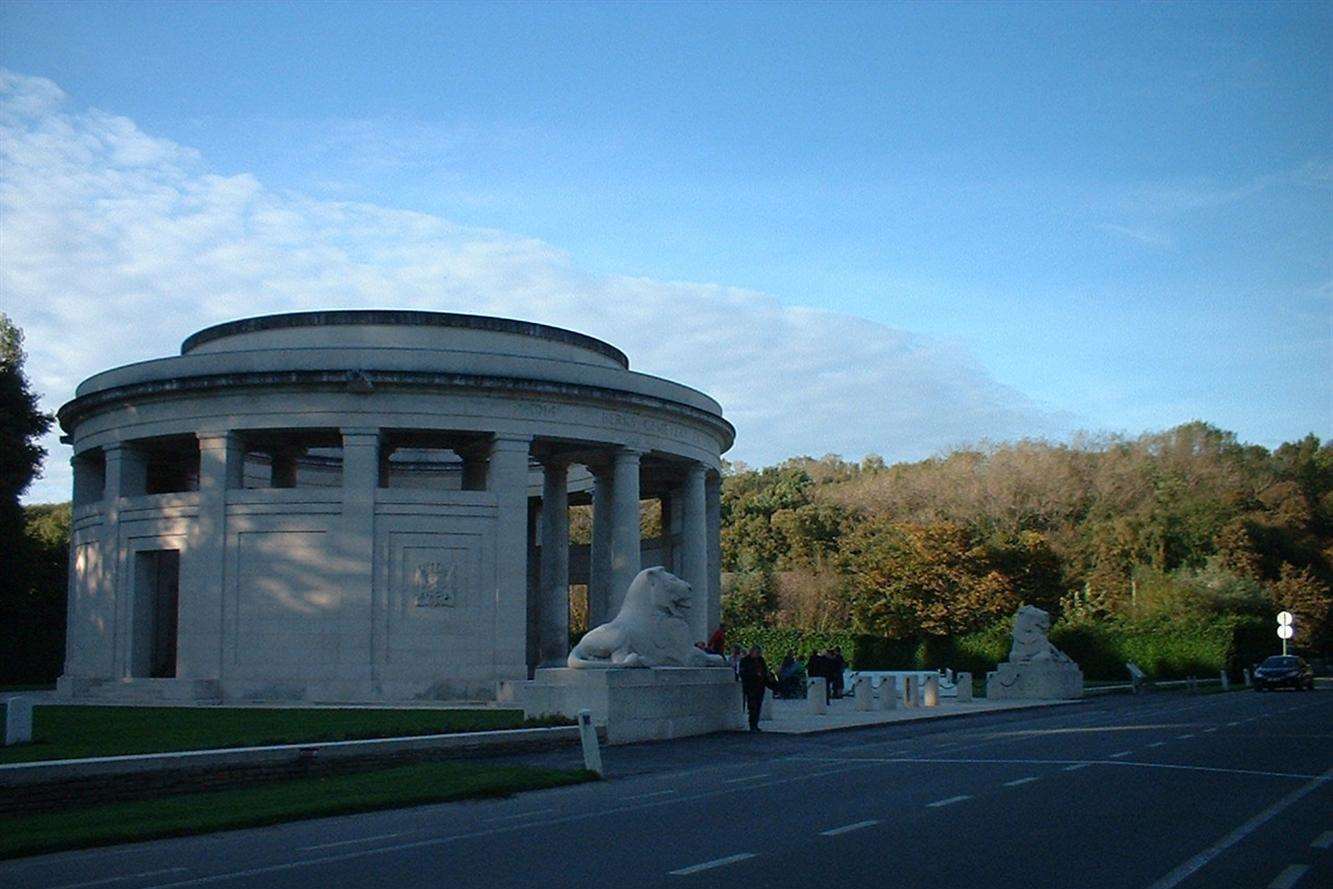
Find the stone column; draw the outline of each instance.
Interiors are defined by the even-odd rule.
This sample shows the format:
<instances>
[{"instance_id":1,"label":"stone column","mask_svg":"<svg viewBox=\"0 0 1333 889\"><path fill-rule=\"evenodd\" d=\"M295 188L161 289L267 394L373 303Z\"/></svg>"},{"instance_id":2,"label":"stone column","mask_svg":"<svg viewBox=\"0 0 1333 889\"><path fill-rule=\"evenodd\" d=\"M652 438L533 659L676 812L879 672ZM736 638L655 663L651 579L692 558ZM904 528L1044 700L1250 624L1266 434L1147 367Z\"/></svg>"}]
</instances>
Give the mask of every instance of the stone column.
<instances>
[{"instance_id":1,"label":"stone column","mask_svg":"<svg viewBox=\"0 0 1333 889\"><path fill-rule=\"evenodd\" d=\"M569 629L569 532L568 509L568 465L560 462L547 462L544 467L544 478L541 519L541 569L539 619L540 623L540 667L562 667L567 666Z\"/></svg>"},{"instance_id":2,"label":"stone column","mask_svg":"<svg viewBox=\"0 0 1333 889\"><path fill-rule=\"evenodd\" d=\"M122 565L119 526L119 515L123 498L143 495L146 490L146 461L143 454L131 445L117 442L105 447L105 505L101 538L102 588L105 594L98 616L107 622L114 639L112 676L129 677L132 672L130 653L132 622L132 579L127 579Z\"/></svg>"},{"instance_id":3,"label":"stone column","mask_svg":"<svg viewBox=\"0 0 1333 889\"><path fill-rule=\"evenodd\" d=\"M337 661L336 675L342 682L367 682L366 691L377 676L376 653L373 640L374 606L375 503L379 479L380 431L376 428L342 428L342 506L339 541L340 570L344 595L339 614L342 625Z\"/></svg>"},{"instance_id":4,"label":"stone column","mask_svg":"<svg viewBox=\"0 0 1333 889\"><path fill-rule=\"evenodd\" d=\"M608 599L608 613L612 616L618 614L630 585L641 569L640 560L640 512L639 505L640 479L639 475L641 452L628 449L620 449L615 452L613 469L614 477L611 541L611 580Z\"/></svg>"},{"instance_id":5,"label":"stone column","mask_svg":"<svg viewBox=\"0 0 1333 889\"><path fill-rule=\"evenodd\" d=\"M614 477L609 467L588 467L594 478L593 507L588 593L589 607L589 629L605 623L614 617L615 613L608 613L612 578L611 538Z\"/></svg>"},{"instance_id":6,"label":"stone column","mask_svg":"<svg viewBox=\"0 0 1333 889\"><path fill-rule=\"evenodd\" d=\"M238 436L229 432L198 433L200 460L199 483L199 513L189 535L189 550L182 561L189 565L181 571L189 580L181 586L189 592L179 598L177 676L183 678L219 678L222 670L223 630L222 616L225 584L226 518L228 490L242 486L244 448Z\"/></svg>"},{"instance_id":7,"label":"stone column","mask_svg":"<svg viewBox=\"0 0 1333 889\"><path fill-rule=\"evenodd\" d=\"M495 637L492 644L495 679L526 680L527 588L528 463L531 438L527 436L497 435L492 442L487 467L487 488L496 498L494 621Z\"/></svg>"},{"instance_id":8,"label":"stone column","mask_svg":"<svg viewBox=\"0 0 1333 889\"><path fill-rule=\"evenodd\" d=\"M717 627L721 621L721 553L720 530L720 508L721 480L719 474L711 471L706 474L705 485L705 503L707 530L708 565L707 604L707 618L706 625L711 629Z\"/></svg>"},{"instance_id":9,"label":"stone column","mask_svg":"<svg viewBox=\"0 0 1333 889\"><path fill-rule=\"evenodd\" d=\"M705 467L695 463L690 468L681 489L681 576L692 588L690 619L693 642L706 641L715 625L709 624L709 601L710 597L708 533L706 510Z\"/></svg>"}]
</instances>

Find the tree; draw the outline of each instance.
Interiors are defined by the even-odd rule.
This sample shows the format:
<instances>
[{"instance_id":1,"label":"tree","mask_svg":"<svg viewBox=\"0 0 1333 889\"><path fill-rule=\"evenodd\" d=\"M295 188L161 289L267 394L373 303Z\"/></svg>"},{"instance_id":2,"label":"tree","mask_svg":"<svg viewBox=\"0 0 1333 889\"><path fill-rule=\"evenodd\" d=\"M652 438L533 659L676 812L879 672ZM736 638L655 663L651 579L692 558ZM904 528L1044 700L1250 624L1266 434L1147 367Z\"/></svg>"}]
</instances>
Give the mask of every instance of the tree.
<instances>
[{"instance_id":1,"label":"tree","mask_svg":"<svg viewBox=\"0 0 1333 889\"><path fill-rule=\"evenodd\" d=\"M6 314L0 313L0 540L12 545L21 533L23 521L19 500L37 474L47 451L38 444L38 439L49 430L54 418L39 409L37 395L30 390L24 371L23 333Z\"/></svg>"},{"instance_id":2,"label":"tree","mask_svg":"<svg viewBox=\"0 0 1333 889\"><path fill-rule=\"evenodd\" d=\"M1278 580L1270 584L1265 591L1274 608L1291 611L1295 618L1294 644L1303 649L1322 652L1327 649L1330 641L1330 618L1333 614L1333 598L1328 587L1308 568L1299 568L1284 563Z\"/></svg>"}]
</instances>

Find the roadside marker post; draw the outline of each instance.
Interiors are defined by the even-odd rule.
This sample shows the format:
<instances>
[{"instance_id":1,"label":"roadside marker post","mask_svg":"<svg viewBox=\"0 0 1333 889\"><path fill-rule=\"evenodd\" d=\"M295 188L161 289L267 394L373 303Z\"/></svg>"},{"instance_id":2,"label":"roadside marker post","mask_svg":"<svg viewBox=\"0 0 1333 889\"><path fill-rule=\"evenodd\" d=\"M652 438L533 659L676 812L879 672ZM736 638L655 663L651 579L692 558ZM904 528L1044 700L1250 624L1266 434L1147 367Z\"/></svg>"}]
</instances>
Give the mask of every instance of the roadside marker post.
<instances>
[{"instance_id":1,"label":"roadside marker post","mask_svg":"<svg viewBox=\"0 0 1333 889\"><path fill-rule=\"evenodd\" d=\"M592 722L591 711L587 709L579 710L578 718L585 768L601 777L604 775L597 734L596 730Z\"/></svg>"}]
</instances>

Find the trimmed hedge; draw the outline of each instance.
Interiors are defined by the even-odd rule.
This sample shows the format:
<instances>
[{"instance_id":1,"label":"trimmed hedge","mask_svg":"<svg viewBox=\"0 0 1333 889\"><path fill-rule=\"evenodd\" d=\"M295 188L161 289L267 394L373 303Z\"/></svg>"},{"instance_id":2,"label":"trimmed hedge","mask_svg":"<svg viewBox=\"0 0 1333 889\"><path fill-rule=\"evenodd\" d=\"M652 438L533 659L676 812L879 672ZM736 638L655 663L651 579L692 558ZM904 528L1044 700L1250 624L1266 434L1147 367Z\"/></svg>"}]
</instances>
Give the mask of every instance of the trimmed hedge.
<instances>
[{"instance_id":1,"label":"trimmed hedge","mask_svg":"<svg viewBox=\"0 0 1333 889\"><path fill-rule=\"evenodd\" d=\"M1051 641L1080 665L1087 680L1128 680L1124 664L1133 660L1150 676L1161 679L1216 675L1223 667L1233 676L1274 651L1269 626L1258 618L1230 616L1213 619L1161 619L1135 622L1115 620L1096 623L1057 623L1051 633ZM728 630L728 646L759 644L772 662L793 651L804 660L812 651L840 646L853 669L928 669L949 668L969 671L979 678L1009 656L1011 623L1008 619L980 632L950 637L933 636L893 639L847 631L810 632L789 628L747 627Z\"/></svg>"}]
</instances>

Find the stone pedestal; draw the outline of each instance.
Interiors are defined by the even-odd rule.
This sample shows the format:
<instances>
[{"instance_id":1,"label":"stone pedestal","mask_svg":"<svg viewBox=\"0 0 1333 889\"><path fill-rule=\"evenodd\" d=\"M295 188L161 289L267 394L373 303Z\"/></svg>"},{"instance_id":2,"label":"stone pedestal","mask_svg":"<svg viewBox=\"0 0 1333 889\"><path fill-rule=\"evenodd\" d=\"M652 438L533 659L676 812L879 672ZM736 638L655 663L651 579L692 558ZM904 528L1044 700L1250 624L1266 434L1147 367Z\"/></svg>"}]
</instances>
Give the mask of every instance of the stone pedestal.
<instances>
[{"instance_id":1,"label":"stone pedestal","mask_svg":"<svg viewBox=\"0 0 1333 889\"><path fill-rule=\"evenodd\" d=\"M807 679L807 701L809 712L816 715L826 714L828 701L827 694L827 680L821 677Z\"/></svg>"},{"instance_id":2,"label":"stone pedestal","mask_svg":"<svg viewBox=\"0 0 1333 889\"><path fill-rule=\"evenodd\" d=\"M1080 669L1070 661L1033 661L1022 662L1004 662L999 664L996 671L987 674L986 691L989 700L1017 699L1073 699L1083 697L1083 676Z\"/></svg>"},{"instance_id":3,"label":"stone pedestal","mask_svg":"<svg viewBox=\"0 0 1333 889\"><path fill-rule=\"evenodd\" d=\"M527 716L560 715L575 719L581 709L591 710L594 720L606 723L608 744L621 744L649 740L659 740L745 729L741 686L728 667L668 668L538 669L532 681L501 681L498 701L522 707Z\"/></svg>"},{"instance_id":4,"label":"stone pedestal","mask_svg":"<svg viewBox=\"0 0 1333 889\"><path fill-rule=\"evenodd\" d=\"M955 682L955 703L967 703L973 701L973 691L972 674L969 672L961 672L956 675Z\"/></svg>"},{"instance_id":5,"label":"stone pedestal","mask_svg":"<svg viewBox=\"0 0 1333 889\"><path fill-rule=\"evenodd\" d=\"M891 676L887 676L883 678L879 687L879 709L884 711L897 709L897 690L896 677Z\"/></svg>"}]
</instances>

